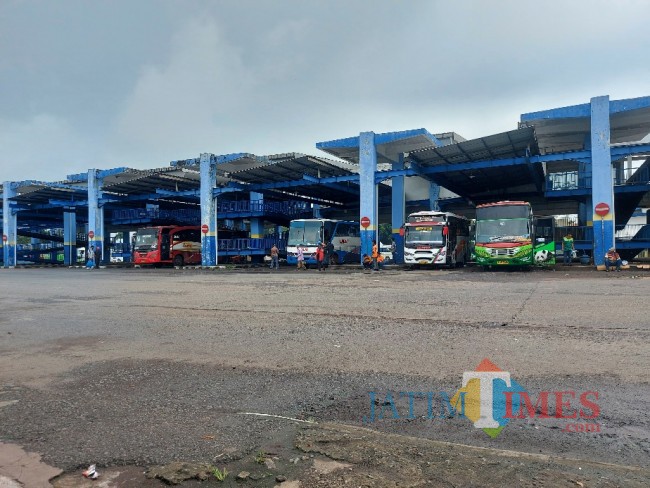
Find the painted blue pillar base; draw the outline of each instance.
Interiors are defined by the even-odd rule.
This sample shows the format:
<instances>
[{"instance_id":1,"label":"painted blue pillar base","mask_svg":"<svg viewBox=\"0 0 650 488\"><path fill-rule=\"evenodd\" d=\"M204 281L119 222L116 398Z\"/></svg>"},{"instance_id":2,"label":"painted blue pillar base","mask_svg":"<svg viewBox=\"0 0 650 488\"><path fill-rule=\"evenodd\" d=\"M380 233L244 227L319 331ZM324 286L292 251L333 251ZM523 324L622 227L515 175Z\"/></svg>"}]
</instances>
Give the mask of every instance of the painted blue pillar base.
<instances>
[{"instance_id":1,"label":"painted blue pillar base","mask_svg":"<svg viewBox=\"0 0 650 488\"><path fill-rule=\"evenodd\" d=\"M70 266L76 264L77 259L76 242L76 214L73 212L64 212L64 264Z\"/></svg>"},{"instance_id":2,"label":"painted blue pillar base","mask_svg":"<svg viewBox=\"0 0 650 488\"><path fill-rule=\"evenodd\" d=\"M216 256L217 252L216 241L216 237L213 235L205 235L202 239L201 243L202 245L202 256ZM217 265L216 259L211 260L202 258L202 266L211 267Z\"/></svg>"},{"instance_id":3,"label":"painted blue pillar base","mask_svg":"<svg viewBox=\"0 0 650 488\"><path fill-rule=\"evenodd\" d=\"M610 219L602 219L594 217L593 227L594 247L594 265L603 265L605 260L605 255L613 244L614 240L614 222Z\"/></svg>"},{"instance_id":4,"label":"painted blue pillar base","mask_svg":"<svg viewBox=\"0 0 650 488\"><path fill-rule=\"evenodd\" d=\"M362 230L360 234L361 240L361 257L363 260L363 255L367 255L371 257L372 255L372 243L374 239L375 241L376 235L376 230L369 227L368 229Z\"/></svg>"},{"instance_id":5,"label":"painted blue pillar base","mask_svg":"<svg viewBox=\"0 0 650 488\"><path fill-rule=\"evenodd\" d=\"M5 244L3 248L4 257L3 255L4 264L5 262L4 267L16 267L16 245Z\"/></svg>"},{"instance_id":6,"label":"painted blue pillar base","mask_svg":"<svg viewBox=\"0 0 650 488\"><path fill-rule=\"evenodd\" d=\"M395 244L395 250L393 253L393 261L397 264L404 264L404 240L403 236L398 233L392 233L392 237Z\"/></svg>"},{"instance_id":7,"label":"painted blue pillar base","mask_svg":"<svg viewBox=\"0 0 650 488\"><path fill-rule=\"evenodd\" d=\"M258 218L252 218L250 224L250 239L259 239L263 238L264 234L264 229L262 220Z\"/></svg>"}]
</instances>

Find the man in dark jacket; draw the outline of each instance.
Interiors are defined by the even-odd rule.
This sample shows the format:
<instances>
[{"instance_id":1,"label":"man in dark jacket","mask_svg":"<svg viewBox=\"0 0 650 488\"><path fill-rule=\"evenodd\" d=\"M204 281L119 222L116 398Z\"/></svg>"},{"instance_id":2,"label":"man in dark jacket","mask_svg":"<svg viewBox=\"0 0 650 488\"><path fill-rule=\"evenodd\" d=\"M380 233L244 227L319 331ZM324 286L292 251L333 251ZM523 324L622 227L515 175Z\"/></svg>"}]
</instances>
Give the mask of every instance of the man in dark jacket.
<instances>
[{"instance_id":1,"label":"man in dark jacket","mask_svg":"<svg viewBox=\"0 0 650 488\"><path fill-rule=\"evenodd\" d=\"M331 261L331 257L334 253L334 246L332 242L328 241L325 246L325 255L324 260L326 265L329 265Z\"/></svg>"},{"instance_id":2,"label":"man in dark jacket","mask_svg":"<svg viewBox=\"0 0 650 488\"><path fill-rule=\"evenodd\" d=\"M99 245L97 245L96 247L95 245L94 253L95 269L99 269L101 257L102 257L102 253L101 249Z\"/></svg>"}]
</instances>

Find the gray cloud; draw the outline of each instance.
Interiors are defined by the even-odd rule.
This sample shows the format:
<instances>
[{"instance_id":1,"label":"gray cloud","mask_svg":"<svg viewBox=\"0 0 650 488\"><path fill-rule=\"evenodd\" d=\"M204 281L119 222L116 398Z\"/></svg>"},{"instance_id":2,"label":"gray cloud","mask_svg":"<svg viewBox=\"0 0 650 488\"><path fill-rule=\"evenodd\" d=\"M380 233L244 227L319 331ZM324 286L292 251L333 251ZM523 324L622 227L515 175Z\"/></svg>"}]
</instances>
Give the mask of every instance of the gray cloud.
<instances>
[{"instance_id":1,"label":"gray cloud","mask_svg":"<svg viewBox=\"0 0 650 488\"><path fill-rule=\"evenodd\" d=\"M650 35L644 25L650 13L650 3L642 1L542 2L460 2L364 0L352 1L204 1L182 2L145 0L111 2L6 0L0 4L0 131L0 180L55 179L92 167L152 167L165 165L171 160L196 156L201 152L250 152L261 154L294 151L316 153L315 142L354 135L367 129L379 132L424 127L433 132L454 130L469 139L514 128L521 113L586 102L593 96L608 94L614 99L649 95L646 82L650 69L646 61Z\"/></svg>"}]
</instances>

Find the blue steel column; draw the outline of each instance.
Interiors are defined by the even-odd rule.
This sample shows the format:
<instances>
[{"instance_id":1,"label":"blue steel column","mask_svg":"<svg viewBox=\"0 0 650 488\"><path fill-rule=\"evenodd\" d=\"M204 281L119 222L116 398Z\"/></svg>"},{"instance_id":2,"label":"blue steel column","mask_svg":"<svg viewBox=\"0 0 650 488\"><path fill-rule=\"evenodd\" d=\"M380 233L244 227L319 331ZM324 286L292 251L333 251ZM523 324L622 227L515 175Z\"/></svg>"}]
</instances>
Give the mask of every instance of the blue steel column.
<instances>
[{"instance_id":1,"label":"blue steel column","mask_svg":"<svg viewBox=\"0 0 650 488\"><path fill-rule=\"evenodd\" d=\"M439 211L439 204L440 186L433 182L430 182L429 193L429 210L434 211Z\"/></svg>"},{"instance_id":2,"label":"blue steel column","mask_svg":"<svg viewBox=\"0 0 650 488\"><path fill-rule=\"evenodd\" d=\"M103 222L103 208L100 207L99 200L101 197L101 190L102 180L98 175L98 170L90 169L88 172L88 234L92 231L94 235L93 239L88 239L88 247L86 251L87 256L91 246L99 247L103 255L104 251L103 240L104 229Z\"/></svg>"},{"instance_id":3,"label":"blue steel column","mask_svg":"<svg viewBox=\"0 0 650 488\"><path fill-rule=\"evenodd\" d=\"M76 264L77 259L76 250L76 238L77 234L76 229L76 214L74 209L66 209L63 214L64 220L64 264L70 266Z\"/></svg>"},{"instance_id":4,"label":"blue steel column","mask_svg":"<svg viewBox=\"0 0 650 488\"><path fill-rule=\"evenodd\" d=\"M361 242L361 257L365 254L371 255L372 249L372 241L377 239L377 232L378 226L377 217L378 213L377 208L377 186L375 180L377 165L377 157L375 143L375 136L374 132L361 132L359 140L360 187L360 218L367 217L370 219L370 225L365 229L360 226Z\"/></svg>"},{"instance_id":5,"label":"blue steel column","mask_svg":"<svg viewBox=\"0 0 650 488\"><path fill-rule=\"evenodd\" d=\"M201 226L208 225L208 234L202 233L202 266L209 267L216 266L217 262L216 234L217 230L216 205L216 200L213 195L213 191L216 185L216 160L210 153L203 153L200 157L200 175L201 179L200 186Z\"/></svg>"},{"instance_id":6,"label":"blue steel column","mask_svg":"<svg viewBox=\"0 0 650 488\"><path fill-rule=\"evenodd\" d=\"M594 264L599 265L604 264L604 256L608 249L614 245L614 206L613 177L610 147L610 125L609 96L591 98L591 134L592 206L594 241ZM593 211L598 203L605 203L609 205L610 212L602 218Z\"/></svg>"},{"instance_id":7,"label":"blue steel column","mask_svg":"<svg viewBox=\"0 0 650 488\"><path fill-rule=\"evenodd\" d=\"M260 218L251 218L251 222L250 239L260 239L264 237L263 220ZM263 205L264 195L260 193L254 192L250 192L249 200L250 202L250 208L251 212L261 211L263 209Z\"/></svg>"},{"instance_id":8,"label":"blue steel column","mask_svg":"<svg viewBox=\"0 0 650 488\"><path fill-rule=\"evenodd\" d=\"M403 249L404 241L403 236L399 233L405 221L405 176L397 176L392 179L392 191L391 202L392 208L391 216L392 222L392 237L395 244L395 250L393 254L394 263L403 264ZM404 165L403 154L400 154L399 161L392 163L392 170L404 170Z\"/></svg>"},{"instance_id":9,"label":"blue steel column","mask_svg":"<svg viewBox=\"0 0 650 488\"><path fill-rule=\"evenodd\" d=\"M9 198L16 196L16 191L11 182L6 181L3 185L3 236L7 237L6 242L3 242L3 251L4 267L14 267L16 264L17 226L17 215L11 210Z\"/></svg>"}]
</instances>

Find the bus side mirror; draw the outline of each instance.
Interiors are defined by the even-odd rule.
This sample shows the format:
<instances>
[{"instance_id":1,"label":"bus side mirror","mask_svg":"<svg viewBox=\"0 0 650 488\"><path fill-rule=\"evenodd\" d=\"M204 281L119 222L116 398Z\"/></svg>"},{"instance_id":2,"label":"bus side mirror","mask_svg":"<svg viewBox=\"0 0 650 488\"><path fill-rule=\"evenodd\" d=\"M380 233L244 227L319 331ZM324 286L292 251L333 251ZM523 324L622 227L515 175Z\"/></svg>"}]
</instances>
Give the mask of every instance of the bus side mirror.
<instances>
[{"instance_id":1,"label":"bus side mirror","mask_svg":"<svg viewBox=\"0 0 650 488\"><path fill-rule=\"evenodd\" d=\"M442 233L445 237L446 236L449 234L449 228L445 226L444 228L443 226Z\"/></svg>"}]
</instances>

